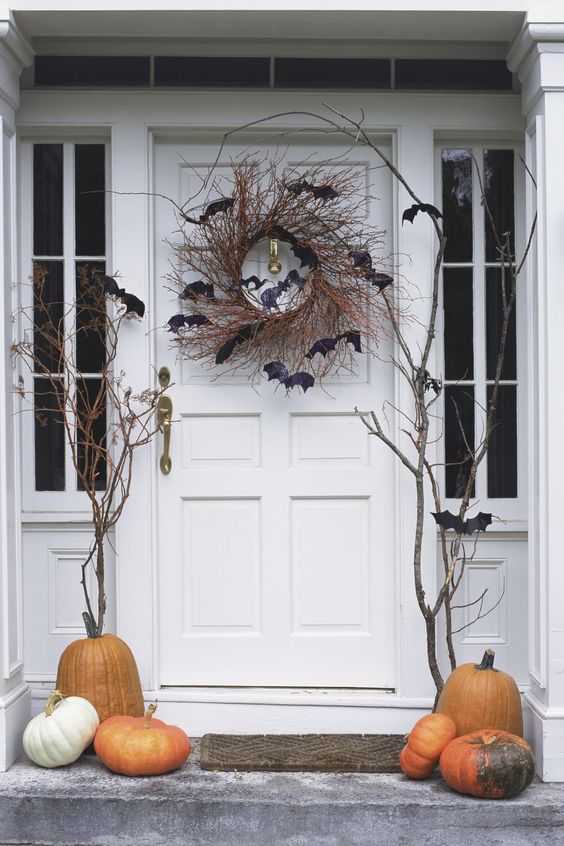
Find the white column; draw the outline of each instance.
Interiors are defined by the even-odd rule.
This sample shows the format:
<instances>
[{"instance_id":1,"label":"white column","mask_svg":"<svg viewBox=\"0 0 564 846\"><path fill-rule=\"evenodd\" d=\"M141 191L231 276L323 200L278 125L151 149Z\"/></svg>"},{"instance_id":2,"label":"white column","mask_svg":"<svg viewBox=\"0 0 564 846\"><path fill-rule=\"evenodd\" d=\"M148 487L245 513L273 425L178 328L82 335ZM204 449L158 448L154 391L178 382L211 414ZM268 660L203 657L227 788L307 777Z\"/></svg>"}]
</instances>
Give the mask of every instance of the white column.
<instances>
[{"instance_id":1,"label":"white column","mask_svg":"<svg viewBox=\"0 0 564 846\"><path fill-rule=\"evenodd\" d=\"M530 223L536 208L538 212L537 236L530 256L527 276L529 420L529 669L531 686L525 697L527 705L526 730L535 748L539 776L546 781L564 781L564 554L562 528L564 517L562 494L564 475L564 392L562 388L564 299L564 24L536 24L531 13L526 25L510 51L508 62L510 69L518 73L523 89L523 111L527 118L526 156L528 165L537 180L537 190L530 184L527 193L527 215Z\"/></svg>"},{"instance_id":2,"label":"white column","mask_svg":"<svg viewBox=\"0 0 564 846\"><path fill-rule=\"evenodd\" d=\"M0 12L0 272L2 276L0 314L0 368L2 383L0 390L0 771L6 770L20 753L22 732L30 715L30 693L23 679L21 534L18 456L17 450L13 385L14 381L11 353L13 335L14 287L17 280L16 241L16 185L15 112L19 104L19 76L23 67L32 62L32 50L15 27L9 13Z\"/></svg>"}]
</instances>

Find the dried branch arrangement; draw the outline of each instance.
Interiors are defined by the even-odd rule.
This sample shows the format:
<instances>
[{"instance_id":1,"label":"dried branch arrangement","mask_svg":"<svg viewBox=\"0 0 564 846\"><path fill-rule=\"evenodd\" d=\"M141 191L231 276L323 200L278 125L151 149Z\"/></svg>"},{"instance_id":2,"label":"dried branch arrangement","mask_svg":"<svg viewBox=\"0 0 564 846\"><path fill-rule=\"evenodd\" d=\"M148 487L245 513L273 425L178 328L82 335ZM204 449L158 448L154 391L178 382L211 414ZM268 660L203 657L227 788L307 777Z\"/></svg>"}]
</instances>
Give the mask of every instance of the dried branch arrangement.
<instances>
[{"instance_id":1,"label":"dried branch arrangement","mask_svg":"<svg viewBox=\"0 0 564 846\"><path fill-rule=\"evenodd\" d=\"M161 391L148 389L136 393L126 384L124 372L115 370L121 328L125 321L141 317L145 307L138 298L120 288L115 279L82 268L76 300L64 302L52 298L47 269L36 263L33 278L33 305L21 307L20 314L23 325L21 340L13 345L13 352L32 377L40 376L41 389L26 387L26 381L22 375L16 391L32 405L38 425L58 424L63 427L77 481L77 489L86 493L92 514L93 537L88 556L82 565L82 585L86 607L83 617L89 638L102 635L106 608L105 577L105 549L110 532L119 519L131 491L133 462L136 451L150 442L158 431L154 410ZM99 369L94 380L85 376L80 367L78 349L86 343L99 357ZM97 585L96 599L89 595L86 575L89 565L94 568Z\"/></svg>"},{"instance_id":2,"label":"dried branch arrangement","mask_svg":"<svg viewBox=\"0 0 564 846\"><path fill-rule=\"evenodd\" d=\"M226 365L235 370L245 367L252 381L264 373L289 389L298 385L305 391L330 369L353 368L353 354L376 346L387 323L389 306L379 294L393 281L386 260L376 258L382 251L382 232L366 224L366 195L360 189L358 174L353 168L326 164L282 170L280 157L263 161L248 157L232 165L231 195L218 197L214 178L208 182L206 202L199 206L200 214L187 210L190 200L178 212L180 241L172 245L177 262L168 279L185 308L167 322L182 357ZM296 264L279 280L244 274L244 264L254 247L271 239L288 245Z\"/></svg>"}]
</instances>

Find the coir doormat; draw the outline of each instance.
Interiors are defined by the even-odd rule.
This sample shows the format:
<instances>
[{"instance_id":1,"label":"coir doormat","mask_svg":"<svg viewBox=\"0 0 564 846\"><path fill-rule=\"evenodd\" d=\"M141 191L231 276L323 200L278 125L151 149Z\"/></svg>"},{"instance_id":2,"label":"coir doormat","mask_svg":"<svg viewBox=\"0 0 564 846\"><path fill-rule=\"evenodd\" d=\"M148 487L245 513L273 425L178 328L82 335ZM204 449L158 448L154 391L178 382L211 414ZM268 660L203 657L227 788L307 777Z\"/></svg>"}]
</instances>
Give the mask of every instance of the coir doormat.
<instances>
[{"instance_id":1,"label":"coir doormat","mask_svg":"<svg viewBox=\"0 0 564 846\"><path fill-rule=\"evenodd\" d=\"M400 771L399 756L405 742L405 735L314 734L300 735L242 735L208 734L202 738L200 766L205 770L226 771L326 772L392 773Z\"/></svg>"}]
</instances>

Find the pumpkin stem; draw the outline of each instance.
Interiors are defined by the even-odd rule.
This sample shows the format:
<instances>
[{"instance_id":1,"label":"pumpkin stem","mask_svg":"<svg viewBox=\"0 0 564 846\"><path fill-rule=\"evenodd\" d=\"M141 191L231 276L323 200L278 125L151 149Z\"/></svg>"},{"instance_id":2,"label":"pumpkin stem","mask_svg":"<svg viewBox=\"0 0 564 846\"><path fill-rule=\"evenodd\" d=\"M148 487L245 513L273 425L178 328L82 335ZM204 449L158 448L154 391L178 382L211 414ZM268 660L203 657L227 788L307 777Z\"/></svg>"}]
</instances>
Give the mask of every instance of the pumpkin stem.
<instances>
[{"instance_id":1,"label":"pumpkin stem","mask_svg":"<svg viewBox=\"0 0 564 846\"><path fill-rule=\"evenodd\" d=\"M97 634L96 628L90 613L86 611L82 613L82 616L86 631L89 638L95 638L101 636Z\"/></svg>"},{"instance_id":2,"label":"pumpkin stem","mask_svg":"<svg viewBox=\"0 0 564 846\"><path fill-rule=\"evenodd\" d=\"M59 690L55 690L50 693L46 702L45 707L45 712L46 716L51 716L55 710L55 706L58 702L63 701L65 697Z\"/></svg>"},{"instance_id":3,"label":"pumpkin stem","mask_svg":"<svg viewBox=\"0 0 564 846\"><path fill-rule=\"evenodd\" d=\"M153 715L157 708L157 702L149 705L145 713L144 718L144 724L143 729L151 729L151 720Z\"/></svg>"},{"instance_id":4,"label":"pumpkin stem","mask_svg":"<svg viewBox=\"0 0 564 846\"><path fill-rule=\"evenodd\" d=\"M480 664L475 665L475 669L480 670L492 670L495 672L497 672L493 665L494 663L495 652L490 648L485 651L484 655Z\"/></svg>"}]
</instances>

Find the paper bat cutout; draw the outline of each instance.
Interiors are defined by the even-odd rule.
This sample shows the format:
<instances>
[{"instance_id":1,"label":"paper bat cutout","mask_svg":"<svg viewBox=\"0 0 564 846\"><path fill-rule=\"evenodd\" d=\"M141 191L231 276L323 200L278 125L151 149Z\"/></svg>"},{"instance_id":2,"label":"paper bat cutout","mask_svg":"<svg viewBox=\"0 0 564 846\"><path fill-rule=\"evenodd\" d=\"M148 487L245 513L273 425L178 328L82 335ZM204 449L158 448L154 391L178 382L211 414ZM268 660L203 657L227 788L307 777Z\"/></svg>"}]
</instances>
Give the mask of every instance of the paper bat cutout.
<instances>
[{"instance_id":1,"label":"paper bat cutout","mask_svg":"<svg viewBox=\"0 0 564 846\"><path fill-rule=\"evenodd\" d=\"M253 339L261 332L264 327L264 321L252 321L251 323L243 325L239 330L236 335L226 341L217 352L215 360L215 364L222 364L229 358L237 346L249 340Z\"/></svg>"},{"instance_id":2,"label":"paper bat cutout","mask_svg":"<svg viewBox=\"0 0 564 846\"><path fill-rule=\"evenodd\" d=\"M314 377L305 371L301 371L291 375L289 374L287 369L283 363L279 361L275 361L269 363L264 366L263 371L267 373L268 381L277 380L286 387L287 391L297 386L301 387L305 393L308 389L314 385Z\"/></svg>"},{"instance_id":3,"label":"paper bat cutout","mask_svg":"<svg viewBox=\"0 0 564 846\"><path fill-rule=\"evenodd\" d=\"M260 280L256 275L252 275L246 279L242 278L239 281L239 285L248 289L250 284L253 283L255 292L257 290L270 280Z\"/></svg>"},{"instance_id":4,"label":"paper bat cutout","mask_svg":"<svg viewBox=\"0 0 564 846\"><path fill-rule=\"evenodd\" d=\"M93 279L102 285L104 293L109 296L113 296L120 300L126 307L126 313L135 313L141 318L144 316L145 306L143 302L133 294L129 294L122 288L120 288L116 280L112 277L99 273L95 273Z\"/></svg>"},{"instance_id":5,"label":"paper bat cutout","mask_svg":"<svg viewBox=\"0 0 564 846\"><path fill-rule=\"evenodd\" d=\"M175 315L168 320L167 324L171 332L178 334L179 330L184 326L192 327L193 326L199 326L210 322L206 316L199 314L184 314L180 313Z\"/></svg>"},{"instance_id":6,"label":"paper bat cutout","mask_svg":"<svg viewBox=\"0 0 564 846\"><path fill-rule=\"evenodd\" d=\"M430 204L421 203L423 204L414 204L403 212L402 219L402 224L406 220L409 220L412 224L416 215L419 211L432 215L435 219L443 217L441 213L437 208Z\"/></svg>"},{"instance_id":7,"label":"paper bat cutout","mask_svg":"<svg viewBox=\"0 0 564 846\"><path fill-rule=\"evenodd\" d=\"M368 251L357 251L351 250L348 254L353 261L353 265L355 268L359 267L366 268L372 271L372 257Z\"/></svg>"},{"instance_id":8,"label":"paper bat cutout","mask_svg":"<svg viewBox=\"0 0 564 846\"><path fill-rule=\"evenodd\" d=\"M350 331L338 335L333 338L324 338L315 342L306 354L305 358L312 359L318 352L325 358L328 352L335 350L338 343L344 339L347 343L351 343L356 353L362 353L360 333L354 331Z\"/></svg>"},{"instance_id":9,"label":"paper bat cutout","mask_svg":"<svg viewBox=\"0 0 564 846\"><path fill-rule=\"evenodd\" d=\"M182 217L188 222L199 226L209 218L221 212L225 212L234 206L235 200L234 198L221 198L207 205L203 212L198 219L189 216L181 212Z\"/></svg>"},{"instance_id":10,"label":"paper bat cutout","mask_svg":"<svg viewBox=\"0 0 564 846\"><path fill-rule=\"evenodd\" d=\"M259 296L265 310L270 310L275 307L277 307L278 301L283 292L287 291L293 284L299 289L303 288L304 281L300 275L296 270L291 270L287 275L285 279L280 281L274 286L266 290Z\"/></svg>"},{"instance_id":11,"label":"paper bat cutout","mask_svg":"<svg viewBox=\"0 0 564 846\"><path fill-rule=\"evenodd\" d=\"M296 196L298 196L305 191L311 192L315 199L320 199L325 200L330 199L334 199L338 196L338 192L330 185L315 186L305 180L300 180L287 185L287 190Z\"/></svg>"},{"instance_id":12,"label":"paper bat cutout","mask_svg":"<svg viewBox=\"0 0 564 846\"><path fill-rule=\"evenodd\" d=\"M185 287L181 294L179 295L181 299L196 299L199 295L211 300L215 300L215 295L213 283L207 283L202 280L198 280L196 281L185 286Z\"/></svg>"},{"instance_id":13,"label":"paper bat cutout","mask_svg":"<svg viewBox=\"0 0 564 846\"><path fill-rule=\"evenodd\" d=\"M266 233L266 237L276 238L289 244L292 251L295 256L301 260L300 268L307 266L313 269L317 268L319 264L319 260L317 255L314 250L306 245L300 244L295 235L279 225L275 225Z\"/></svg>"},{"instance_id":14,"label":"paper bat cutout","mask_svg":"<svg viewBox=\"0 0 564 846\"><path fill-rule=\"evenodd\" d=\"M367 277L371 284L372 285L378 287L379 291L381 291L393 283L393 277L387 274L379 272L371 272Z\"/></svg>"},{"instance_id":15,"label":"paper bat cutout","mask_svg":"<svg viewBox=\"0 0 564 846\"><path fill-rule=\"evenodd\" d=\"M432 514L437 524L447 530L452 529L458 534L465 534L470 535L477 531L485 531L488 525L492 523L492 513L479 512L477 516L463 521L461 517L453 515L450 511L446 510L442 512Z\"/></svg>"}]
</instances>

